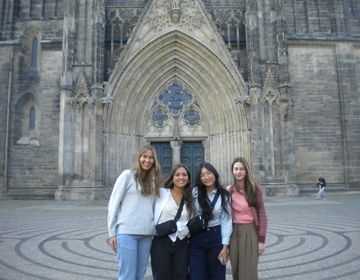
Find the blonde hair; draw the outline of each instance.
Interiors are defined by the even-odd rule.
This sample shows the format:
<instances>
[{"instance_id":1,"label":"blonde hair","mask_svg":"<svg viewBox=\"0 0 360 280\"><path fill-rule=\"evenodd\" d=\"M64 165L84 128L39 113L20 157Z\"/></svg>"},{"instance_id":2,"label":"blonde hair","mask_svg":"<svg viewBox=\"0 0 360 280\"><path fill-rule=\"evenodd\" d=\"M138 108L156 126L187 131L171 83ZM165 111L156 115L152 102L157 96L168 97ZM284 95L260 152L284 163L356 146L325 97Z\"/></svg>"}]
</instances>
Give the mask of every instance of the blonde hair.
<instances>
[{"instance_id":1,"label":"blonde hair","mask_svg":"<svg viewBox=\"0 0 360 280\"><path fill-rule=\"evenodd\" d=\"M160 191L159 190L163 182L163 179L159 162L157 158L157 154L155 149L152 145L148 145L141 148L138 153L136 163L134 168L135 172L135 177L140 185L140 193L145 196L149 195L154 194L158 196ZM148 171L144 171L141 167L140 160L141 156L147 151L151 151L153 155L154 160L154 164Z\"/></svg>"}]
</instances>

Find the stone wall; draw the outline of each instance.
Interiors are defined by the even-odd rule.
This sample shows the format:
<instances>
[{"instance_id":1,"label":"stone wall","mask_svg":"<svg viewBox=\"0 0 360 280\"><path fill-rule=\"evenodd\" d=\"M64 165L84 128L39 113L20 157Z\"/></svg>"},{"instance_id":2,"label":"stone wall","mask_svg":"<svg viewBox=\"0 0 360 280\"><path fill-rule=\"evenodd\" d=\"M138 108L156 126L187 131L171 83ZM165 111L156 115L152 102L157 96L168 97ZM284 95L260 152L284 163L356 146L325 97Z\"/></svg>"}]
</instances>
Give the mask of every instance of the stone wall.
<instances>
[{"instance_id":1,"label":"stone wall","mask_svg":"<svg viewBox=\"0 0 360 280\"><path fill-rule=\"evenodd\" d=\"M7 109L8 91L9 71L10 63L9 59L11 56L11 52L12 46L0 45L0 59L1 57L0 64L0 99L0 191L4 189L4 181L5 163L6 165L5 158L6 154L5 150L6 146L6 137Z\"/></svg>"},{"instance_id":2,"label":"stone wall","mask_svg":"<svg viewBox=\"0 0 360 280\"><path fill-rule=\"evenodd\" d=\"M354 94L359 90L354 80L343 81L349 75L355 75L353 70L350 74L340 66L339 46L334 43L324 44L290 44L289 54L292 95L294 106L294 127L295 131L294 138L296 169L296 181L300 184L312 184L320 174L325 176L329 182L336 184L348 184L347 165L352 165L355 170L360 168L347 159L349 155L347 148L355 149L352 157L358 156L358 144L354 144L359 135L359 131L355 129L348 129L359 123L356 113L355 104L358 99ZM351 57L351 46L349 42L347 51L340 56ZM342 83L352 88L354 90L341 89ZM351 180L356 181L355 175L352 171ZM355 61L351 60L349 64L355 66ZM347 121L348 117L352 119Z\"/></svg>"},{"instance_id":3,"label":"stone wall","mask_svg":"<svg viewBox=\"0 0 360 280\"><path fill-rule=\"evenodd\" d=\"M360 65L360 44L355 44L343 42L337 44L336 48L337 54L337 62L338 68L337 70L339 82L339 96L341 109L343 113L343 117L342 122L343 128L344 142L343 140L345 159L345 174L348 185L356 187L360 185L360 136Z\"/></svg>"},{"instance_id":4,"label":"stone wall","mask_svg":"<svg viewBox=\"0 0 360 280\"><path fill-rule=\"evenodd\" d=\"M14 70L13 85L11 93L11 118L9 139L8 176L9 195L15 195L46 196L53 197L55 189L58 185L58 148L59 114L58 101L61 67L61 51L58 47L46 46L43 45L39 54L39 67L35 74L29 76L29 71L20 71L19 66L22 55L20 51L15 52L14 59ZM30 119L27 117L28 109L28 104L34 107L36 112L35 129L31 131L26 130Z\"/></svg>"},{"instance_id":5,"label":"stone wall","mask_svg":"<svg viewBox=\"0 0 360 280\"><path fill-rule=\"evenodd\" d=\"M334 35L339 36L347 36L357 34L359 35L360 31L360 19L359 15L360 9L360 1L358 0L347 1L325 0L314 1L304 0L291 0L287 1L284 1L288 30L288 34L306 35L321 34L328 36Z\"/></svg>"},{"instance_id":6,"label":"stone wall","mask_svg":"<svg viewBox=\"0 0 360 280\"><path fill-rule=\"evenodd\" d=\"M73 97L75 81L81 80L80 73L84 72L84 83L92 80L94 73L104 73L96 87L102 88L102 77L107 81L118 61L120 52L127 48L128 38L140 23L136 23L149 1L143 0L104 1L107 26L103 31L98 26L96 32L106 32L105 65L93 63L95 45L92 38L97 25L94 24L96 9L93 1L51 0L42 2L47 8L41 9L41 1L16 1L4 0L0 7L13 12L0 14L0 188L9 187L8 195L53 197L56 187L62 184L58 175L59 163L59 124L60 120L59 95L63 61L69 63L66 87L69 97ZM287 45L286 33L289 41L289 61L283 60L290 72L289 104L293 106L282 118L274 114L274 148L272 152L268 151L268 141L258 141L259 146L265 145L264 152L253 157L263 172L260 180L266 179L264 158L270 163L274 154L273 166L288 165L289 172L295 176L284 175L284 182L296 185L312 185L319 175L324 175L331 184L360 186L360 147L359 143L360 133L360 0L345 1L327 0L290 0L286 1L256 1L257 9L263 13L253 12L262 37L270 32L274 32L261 43L269 50L274 50L276 42ZM251 3L244 0L202 0L225 46L230 52L237 68L248 82L248 51L250 42L245 38L246 3ZM205 150L207 157L226 166L226 160L239 151L236 145L228 145L236 136L224 136L229 130L220 135L209 134L214 140L211 144L207 143ZM85 138L93 140L95 132L101 138L101 120L97 127L84 136L72 124L64 123L63 129L74 130L68 135L75 135L66 148L70 151L76 150ZM272 68L275 82L283 77L275 68L279 65L276 59L279 53L274 52L269 57L261 56L259 69L265 73L267 69ZM245 139L256 140L254 130L268 120L268 113L265 107L258 110L262 112L257 122L253 122L248 131L237 130ZM271 29L269 23L274 20L278 11L274 11L276 5L284 6L286 32L275 30L279 25ZM104 184L112 180L120 170L117 164L123 162L119 158L114 165L108 163L104 165ZM68 9L77 6L73 20L64 25L71 31L63 42L64 10ZM6 114L10 66L12 66L10 109L10 133L6 135ZM131 160L135 148L129 152L126 137L113 139L125 143L123 150ZM280 155L279 151L286 137L288 142L290 154ZM38 50L36 60L32 60L32 45L37 38ZM136 146L144 141L142 130L136 136ZM120 26L124 32L122 36L111 36L111 28L120 34ZM271 132L264 130L258 136L266 140ZM77 164L84 163L84 154L79 152ZM292 123L289 128L280 126L283 119ZM217 147L224 143L227 151L221 154ZM259 93L265 76L259 74ZM128 82L135 84L139 80L135 74ZM76 170L71 165L69 176L76 176ZM255 51L256 44L253 53L257 58L265 49ZM36 114L33 120L29 112L33 106ZM5 148L6 138L9 142L7 161ZM5 170L8 176L7 185L3 186ZM199 65L191 68L202 74ZM118 108L124 106L123 99L119 99ZM101 103L96 117L101 119ZM32 129L28 128L32 120L36 126ZM62 61L64 54L68 54L69 60ZM254 155L247 146L245 153ZM232 118L235 124L243 119ZM253 33L255 40L259 37L258 32ZM134 119L134 114L129 114L130 120ZM100 152L95 164L100 162ZM278 47L286 54L287 49ZM176 61L185 61L181 56ZM197 85L198 80L194 79L193 85ZM294 146L294 161L291 152ZM116 152L110 147L109 153ZM275 41L275 31L279 36ZM84 119L84 127L89 123ZM190 63L194 60L189 54ZM229 172L224 166L223 172ZM157 86L158 81L151 81ZM273 183L279 185L280 180Z\"/></svg>"}]
</instances>

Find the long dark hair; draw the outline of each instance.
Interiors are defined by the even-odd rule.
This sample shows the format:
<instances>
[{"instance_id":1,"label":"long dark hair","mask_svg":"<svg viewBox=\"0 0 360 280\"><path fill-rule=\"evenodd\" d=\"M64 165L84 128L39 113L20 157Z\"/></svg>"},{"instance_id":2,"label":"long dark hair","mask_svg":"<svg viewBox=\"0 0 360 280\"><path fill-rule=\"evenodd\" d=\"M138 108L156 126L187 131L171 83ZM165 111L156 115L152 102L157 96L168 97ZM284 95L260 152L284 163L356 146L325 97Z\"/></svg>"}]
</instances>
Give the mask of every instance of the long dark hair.
<instances>
[{"instance_id":1,"label":"long dark hair","mask_svg":"<svg viewBox=\"0 0 360 280\"><path fill-rule=\"evenodd\" d=\"M195 185L198 189L198 201L200 206L202 210L202 213L206 221L213 219L213 212L208 202L207 193L206 187L202 184L201 179L201 172L203 168L207 169L210 172L215 176L215 189L220 193L221 201L221 205L225 213L229 214L226 206L229 201L229 194L222 186L219 179L219 173L213 165L208 162L202 162L197 168L195 179Z\"/></svg>"},{"instance_id":2,"label":"long dark hair","mask_svg":"<svg viewBox=\"0 0 360 280\"><path fill-rule=\"evenodd\" d=\"M235 158L231 166L231 171L233 175L233 170L235 163L240 162L243 166L245 168L246 174L244 185L244 190L246 195L246 199L248 203L249 207L257 207L256 192L256 184L252 176L251 172L250 167L246 159L242 157L239 157ZM235 177L234 178L234 187L236 191L240 192L240 188L237 184Z\"/></svg>"},{"instance_id":3,"label":"long dark hair","mask_svg":"<svg viewBox=\"0 0 360 280\"><path fill-rule=\"evenodd\" d=\"M168 188L170 189L174 188L174 184L173 179L176 172L179 168L184 168L186 171L189 179L184 191L183 196L184 197L186 206L189 214L189 218L192 217L194 212L193 207L193 201L191 183L191 175L189 169L186 165L180 163L180 164L175 165L172 169L169 176L166 180L164 184L164 188Z\"/></svg>"}]
</instances>

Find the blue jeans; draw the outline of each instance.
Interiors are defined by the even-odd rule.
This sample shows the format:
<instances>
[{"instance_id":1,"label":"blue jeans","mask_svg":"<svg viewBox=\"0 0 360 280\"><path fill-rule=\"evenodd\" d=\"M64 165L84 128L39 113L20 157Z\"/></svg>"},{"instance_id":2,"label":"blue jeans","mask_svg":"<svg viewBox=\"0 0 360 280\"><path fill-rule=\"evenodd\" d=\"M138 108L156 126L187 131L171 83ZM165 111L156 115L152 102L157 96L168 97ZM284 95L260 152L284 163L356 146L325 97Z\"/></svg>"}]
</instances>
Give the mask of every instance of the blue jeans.
<instances>
[{"instance_id":1,"label":"blue jeans","mask_svg":"<svg viewBox=\"0 0 360 280\"><path fill-rule=\"evenodd\" d=\"M218 255L223 248L221 234L221 226L216 226L208 229L200 233L194 235L190 237L189 256L190 280L225 280L226 274L226 267L220 263L218 259Z\"/></svg>"},{"instance_id":2,"label":"blue jeans","mask_svg":"<svg viewBox=\"0 0 360 280\"><path fill-rule=\"evenodd\" d=\"M119 272L118 280L143 280L147 268L153 235L144 235L122 234L117 233L117 254L120 271Z\"/></svg>"},{"instance_id":3,"label":"blue jeans","mask_svg":"<svg viewBox=\"0 0 360 280\"><path fill-rule=\"evenodd\" d=\"M317 199L324 199L325 197L325 187L324 187L319 184L318 187Z\"/></svg>"}]
</instances>

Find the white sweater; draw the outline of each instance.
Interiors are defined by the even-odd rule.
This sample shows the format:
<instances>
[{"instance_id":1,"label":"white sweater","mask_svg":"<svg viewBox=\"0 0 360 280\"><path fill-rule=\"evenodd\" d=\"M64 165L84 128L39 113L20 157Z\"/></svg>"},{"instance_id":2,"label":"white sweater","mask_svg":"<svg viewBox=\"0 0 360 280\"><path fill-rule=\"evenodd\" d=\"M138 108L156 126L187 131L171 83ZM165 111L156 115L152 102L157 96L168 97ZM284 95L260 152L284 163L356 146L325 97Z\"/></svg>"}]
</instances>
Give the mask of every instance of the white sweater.
<instances>
[{"instance_id":1,"label":"white sweater","mask_svg":"<svg viewBox=\"0 0 360 280\"><path fill-rule=\"evenodd\" d=\"M108 204L108 232L109 236L115 236L117 226L119 234L129 234L150 235L154 235L154 220L153 216L155 195L143 196L138 189L134 171L130 170L125 170L119 176L115 184ZM138 185L139 189L140 185Z\"/></svg>"}]
</instances>

